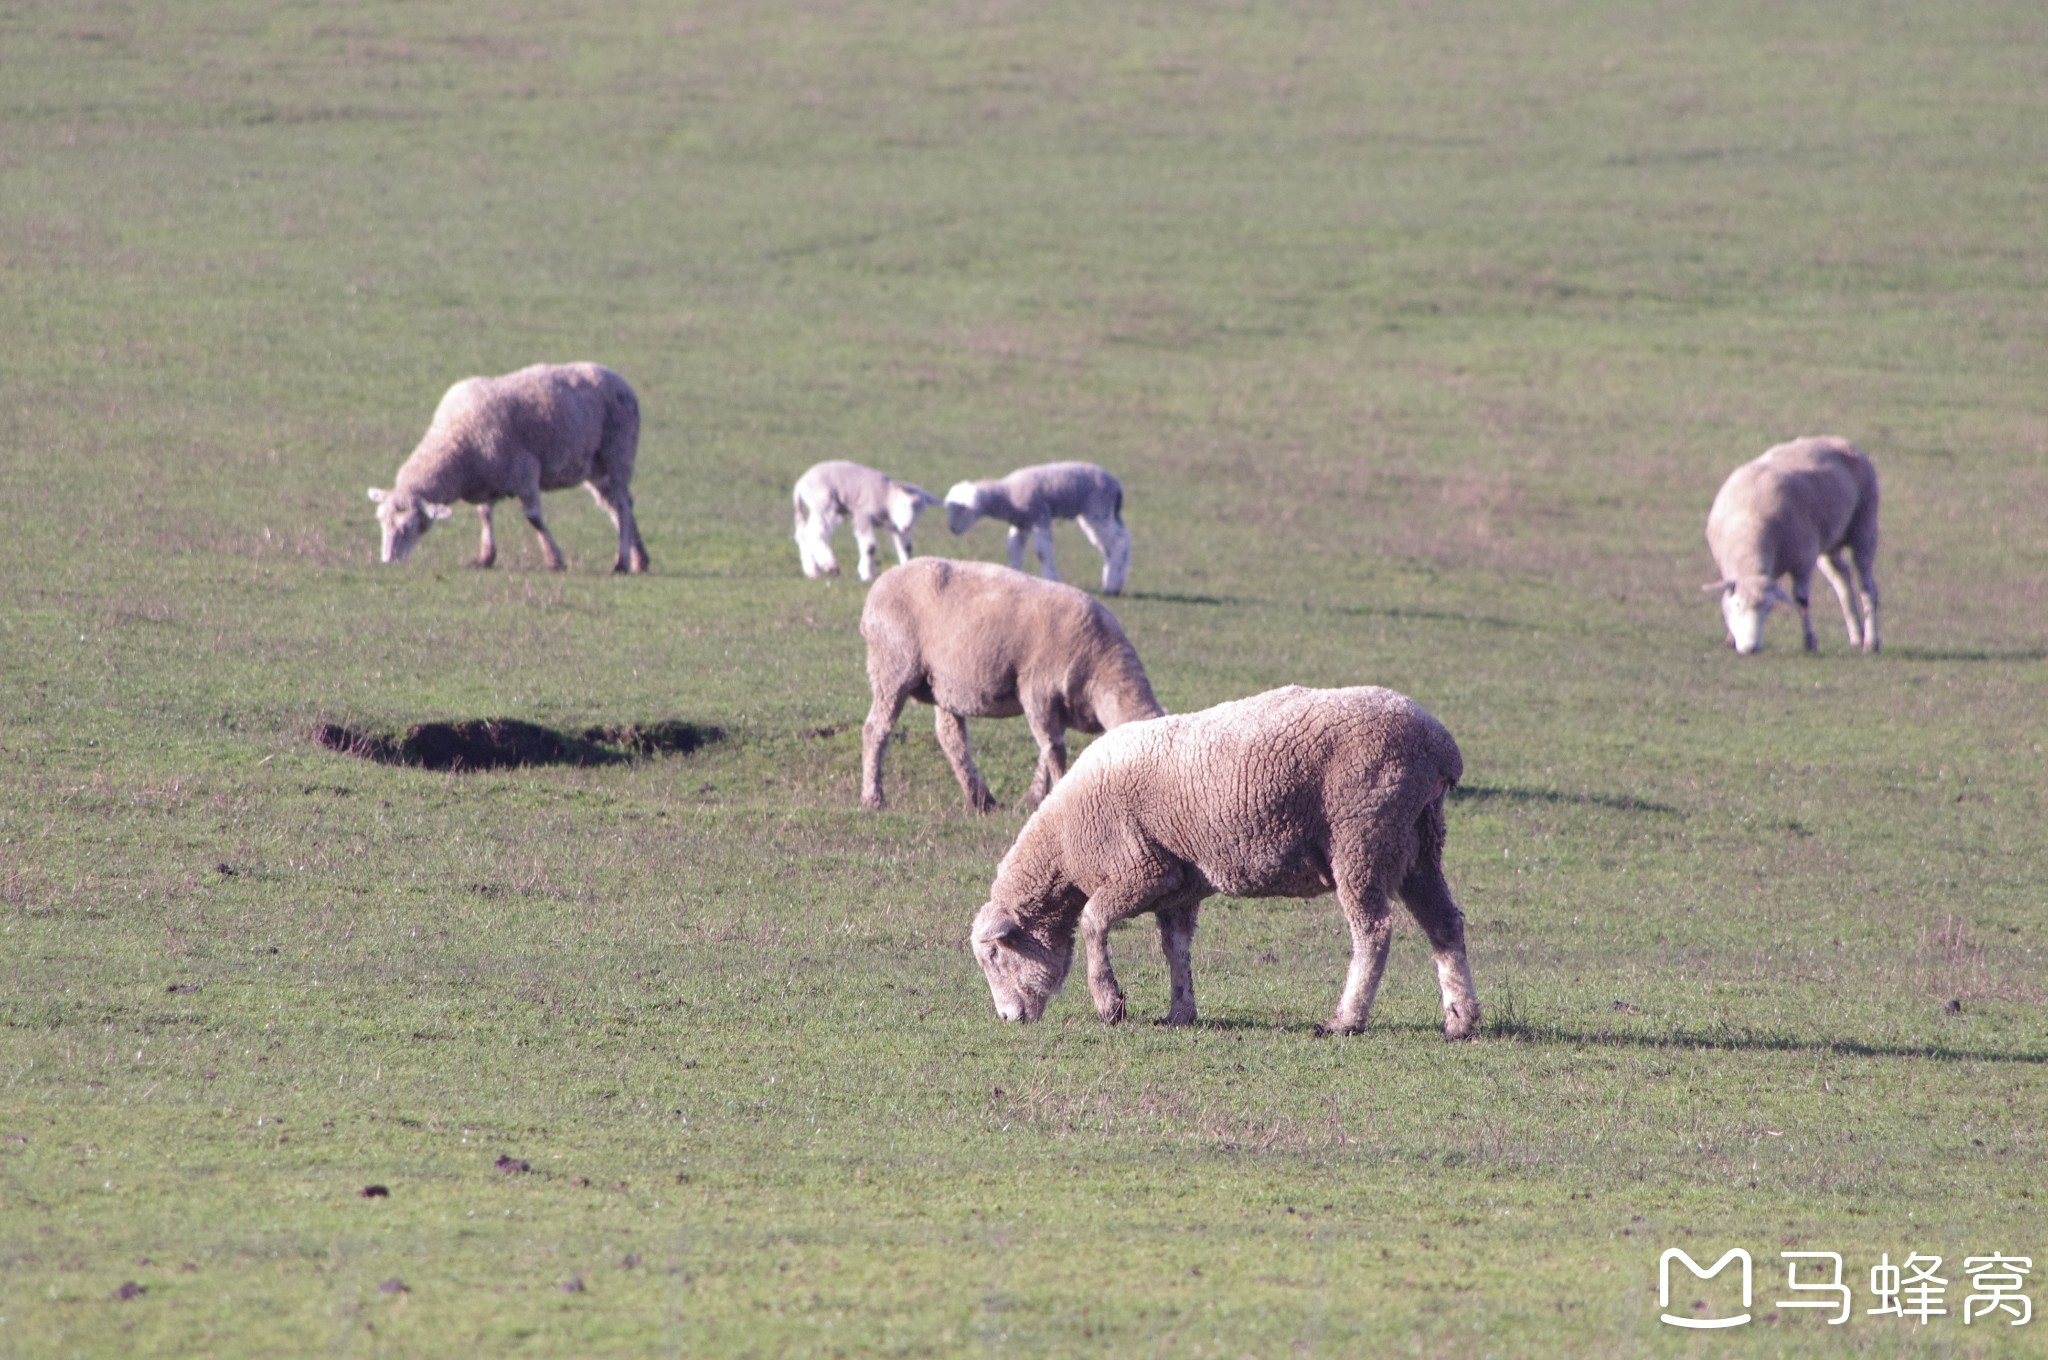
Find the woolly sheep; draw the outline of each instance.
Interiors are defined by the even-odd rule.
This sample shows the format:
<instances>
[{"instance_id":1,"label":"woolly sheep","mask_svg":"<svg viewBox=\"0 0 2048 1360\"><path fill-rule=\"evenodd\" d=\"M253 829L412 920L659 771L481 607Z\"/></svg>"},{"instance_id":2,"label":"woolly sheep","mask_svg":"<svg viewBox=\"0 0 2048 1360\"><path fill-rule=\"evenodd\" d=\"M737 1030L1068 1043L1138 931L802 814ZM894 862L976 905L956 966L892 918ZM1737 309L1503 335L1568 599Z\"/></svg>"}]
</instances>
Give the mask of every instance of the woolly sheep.
<instances>
[{"instance_id":1,"label":"woolly sheep","mask_svg":"<svg viewBox=\"0 0 2048 1360\"><path fill-rule=\"evenodd\" d=\"M1114 596L1123 592L1131 551L1130 536L1120 516L1124 493L1118 480L1099 466L1080 462L1061 462L1020 468L1002 479L958 482L947 494L948 523L953 534L962 534L984 515L1009 523L1008 552L1010 567L1022 571L1027 534L1036 550L1043 578L1059 581L1051 527L1056 518L1072 518L1104 558L1102 592Z\"/></svg>"},{"instance_id":2,"label":"woolly sheep","mask_svg":"<svg viewBox=\"0 0 2048 1360\"><path fill-rule=\"evenodd\" d=\"M476 503L481 521L481 544L473 565L487 569L496 561L491 510L496 500L515 496L538 535L547 567L561 571L565 562L542 517L541 491L585 484L619 532L615 571L645 572L649 562L635 522L629 486L636 455L640 413L634 391L620 375L595 363L536 365L497 378L475 377L456 383L441 399L425 437L399 470L392 489L370 488L382 531L382 562L405 562L427 527L452 515L451 501Z\"/></svg>"},{"instance_id":3,"label":"woolly sheep","mask_svg":"<svg viewBox=\"0 0 2048 1360\"><path fill-rule=\"evenodd\" d=\"M1789 601L1799 608L1807 651L1818 650L1809 608L1810 579L1816 565L1827 578L1840 603L1850 644L1870 653L1878 651L1878 591L1871 567L1878 542L1879 493L1876 473L1868 458L1847 440L1812 436L1776 446L1731 473L1712 503L1705 536L1722 578L1702 588L1719 594L1729 641L1741 655L1760 649L1764 624L1774 603L1788 599L1776 580L1789 573L1794 586ZM1853 550L1862 590L1860 630L1854 588L1848 578L1844 550Z\"/></svg>"},{"instance_id":4,"label":"woolly sheep","mask_svg":"<svg viewBox=\"0 0 2048 1360\"><path fill-rule=\"evenodd\" d=\"M857 570L860 581L871 581L876 574L877 529L888 528L900 563L909 561L913 554L911 527L922 509L940 502L920 487L896 480L876 470L849 461L835 460L815 464L798 479L793 492L795 535L804 576L813 578L837 573L839 569L829 541L840 520L850 517L859 555Z\"/></svg>"},{"instance_id":5,"label":"woolly sheep","mask_svg":"<svg viewBox=\"0 0 2048 1360\"><path fill-rule=\"evenodd\" d=\"M1463 774L1460 752L1445 727L1410 699L1378 687L1323 690L1287 687L1194 713L1130 724L1093 743L1025 826L999 866L989 899L974 919L970 941L1004 1019L1036 1021L1069 972L1077 925L1086 944L1088 985L1098 1014L1108 1024L1124 1019L1127 1002L1110 966L1106 939L1116 920L1154 912L1171 976L1171 1006L1162 1023L1185 1026L1197 1018L1189 956L1200 903L1210 895L1312 897L1335 889L1354 945L1348 976L1334 1015L1318 1032L1354 1033L1365 1027L1387 957L1392 925L1388 895L1398 896L1421 926L1434 950L1448 1040L1473 1034L1480 1015L1465 949L1463 917L1442 874L1446 793Z\"/></svg>"},{"instance_id":6,"label":"woolly sheep","mask_svg":"<svg viewBox=\"0 0 2048 1360\"><path fill-rule=\"evenodd\" d=\"M964 718L1024 715L1041 752L1026 801L1035 807L1066 771L1066 730L1095 733L1162 714L1138 655L1115 618L1101 603L1073 587L1042 581L994 564L922 557L885 573L868 594L861 620L873 701L863 728L862 805L872 809L884 806L881 782L884 745L908 698L934 705L938 738L971 810L988 811L996 805L971 756Z\"/></svg>"}]
</instances>

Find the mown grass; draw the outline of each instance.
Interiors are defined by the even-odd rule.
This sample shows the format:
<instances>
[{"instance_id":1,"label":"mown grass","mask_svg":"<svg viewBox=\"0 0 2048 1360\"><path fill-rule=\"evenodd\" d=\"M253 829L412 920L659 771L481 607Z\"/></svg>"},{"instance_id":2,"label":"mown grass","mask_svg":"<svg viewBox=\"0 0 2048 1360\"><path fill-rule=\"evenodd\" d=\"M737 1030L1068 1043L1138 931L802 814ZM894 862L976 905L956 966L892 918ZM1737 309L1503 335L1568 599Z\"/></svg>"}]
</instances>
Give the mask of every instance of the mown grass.
<instances>
[{"instance_id":1,"label":"mown grass","mask_svg":"<svg viewBox=\"0 0 2048 1360\"><path fill-rule=\"evenodd\" d=\"M2048 421L2041 408L2048 27L2029 6L1074 6L488 5L16 5L0 11L0 460L11 510L0 572L0 1353L1628 1354L1699 1349L1656 1318L1658 1253L1756 1253L1758 1320L1710 1345L1751 1354L2025 1354L2035 1330L1960 1321L1964 1255L2043 1255L2044 976L2039 864L2048 846ZM789 481L825 456L856 456L933 487L1045 458L1094 458L1124 477L1137 550L1122 617L1169 707L1186 710L1283 683L1394 685L1443 718L1465 750L1449 852L1490 1024L1476 1044L1441 1044L1426 952L1404 933L1370 1034L1315 1041L1342 974L1344 936L1333 905L1213 901L1196 942L1201 1026L1101 1028L1077 994L1032 1030L998 1024L961 942L1020 815L966 816L920 711L890 761L891 812L858 812L859 585L799 580L786 524ZM495 573L463 572L472 527L437 530L408 570L378 569L369 505L457 377L585 356L628 374L647 413L636 495L656 574L614 581L603 516L566 492L549 509L573 570L546 575L520 528ZM1817 658L1782 617L1746 665L1721 649L1699 529L1719 478L1772 441L1822 431L1858 439L1883 472L1885 653L1848 654L1826 599ZM724 733L693 754L462 775L380 765L320 748L322 723L376 732L502 716L564 731L676 720ZM1916 1250L1947 1258L1951 1314L1920 1330L1864 1315L1868 1267ZM1843 1252L1859 1313L1845 1328L1780 1308L1783 1249ZM1014 801L1032 761L1018 724L979 723L974 738L997 795ZM1144 929L1117 938L1138 1013L1163 1010L1164 973ZM922 549L997 557L994 528L955 541L928 519ZM1094 578L1087 546L1061 531L1069 578Z\"/></svg>"}]
</instances>

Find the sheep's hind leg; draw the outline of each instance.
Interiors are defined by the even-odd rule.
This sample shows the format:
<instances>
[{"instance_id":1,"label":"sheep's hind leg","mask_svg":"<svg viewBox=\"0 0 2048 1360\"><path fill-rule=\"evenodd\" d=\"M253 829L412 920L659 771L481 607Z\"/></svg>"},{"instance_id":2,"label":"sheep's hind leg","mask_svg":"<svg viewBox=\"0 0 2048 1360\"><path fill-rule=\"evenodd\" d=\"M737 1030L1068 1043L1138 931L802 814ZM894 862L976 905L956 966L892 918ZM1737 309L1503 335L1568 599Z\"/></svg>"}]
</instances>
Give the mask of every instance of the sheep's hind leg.
<instances>
[{"instance_id":1,"label":"sheep's hind leg","mask_svg":"<svg viewBox=\"0 0 2048 1360\"><path fill-rule=\"evenodd\" d=\"M937 737L962 789L969 810L979 813L988 813L998 806L972 758L965 720L960 716L940 707L935 709Z\"/></svg>"},{"instance_id":2,"label":"sheep's hind leg","mask_svg":"<svg viewBox=\"0 0 2048 1360\"><path fill-rule=\"evenodd\" d=\"M882 790L882 763L886 744L909 694L908 689L876 685L871 710L863 725L861 803L864 808L879 810L885 806Z\"/></svg>"},{"instance_id":3,"label":"sheep's hind leg","mask_svg":"<svg viewBox=\"0 0 2048 1360\"><path fill-rule=\"evenodd\" d=\"M1821 555L1816 564L1836 595L1842 611L1850 647L1860 648L1864 645L1859 621L1854 589L1838 553Z\"/></svg>"},{"instance_id":4,"label":"sheep's hind leg","mask_svg":"<svg viewBox=\"0 0 2048 1360\"><path fill-rule=\"evenodd\" d=\"M1463 916L1442 874L1440 862L1417 862L1404 880L1398 894L1429 939L1438 971L1446 1040L1470 1038L1479 1023L1480 1011L1466 953Z\"/></svg>"},{"instance_id":5,"label":"sheep's hind leg","mask_svg":"<svg viewBox=\"0 0 2048 1360\"><path fill-rule=\"evenodd\" d=\"M484 569L492 567L496 556L492 516L492 504L487 501L477 505L481 526L481 536L478 555L470 564L473 568Z\"/></svg>"},{"instance_id":6,"label":"sheep's hind leg","mask_svg":"<svg viewBox=\"0 0 2048 1360\"><path fill-rule=\"evenodd\" d=\"M618 573L631 572L635 574L645 573L648 565L647 555L639 537L629 492L614 489L608 479L593 478L585 484L598 505L607 513L618 535L618 548L613 570Z\"/></svg>"},{"instance_id":7,"label":"sheep's hind leg","mask_svg":"<svg viewBox=\"0 0 2048 1360\"><path fill-rule=\"evenodd\" d=\"M1361 884L1347 883L1340 874L1337 885L1338 897L1352 937L1353 951L1343 992L1332 1020L1317 1028L1318 1034L1355 1034L1366 1028L1375 995L1383 975L1391 941L1392 920L1385 888L1370 879Z\"/></svg>"}]
</instances>

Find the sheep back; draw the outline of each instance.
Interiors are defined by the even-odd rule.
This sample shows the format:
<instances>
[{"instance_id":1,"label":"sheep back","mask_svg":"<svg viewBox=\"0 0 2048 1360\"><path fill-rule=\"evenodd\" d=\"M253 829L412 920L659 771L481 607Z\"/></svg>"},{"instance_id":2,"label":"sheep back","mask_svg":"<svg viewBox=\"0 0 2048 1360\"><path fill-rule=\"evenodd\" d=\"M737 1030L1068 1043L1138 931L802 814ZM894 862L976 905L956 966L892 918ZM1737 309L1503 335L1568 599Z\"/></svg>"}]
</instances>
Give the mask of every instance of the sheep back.
<instances>
[{"instance_id":1,"label":"sheep back","mask_svg":"<svg viewBox=\"0 0 2048 1360\"><path fill-rule=\"evenodd\" d=\"M639 411L636 395L623 377L602 365L587 362L561 365L537 364L500 377L473 377L454 384L439 402L427 433L397 474L397 491L424 500L483 502L516 492L524 479L527 458L538 464L540 490L577 486L600 471L622 484L629 479L637 442Z\"/></svg>"}]
</instances>

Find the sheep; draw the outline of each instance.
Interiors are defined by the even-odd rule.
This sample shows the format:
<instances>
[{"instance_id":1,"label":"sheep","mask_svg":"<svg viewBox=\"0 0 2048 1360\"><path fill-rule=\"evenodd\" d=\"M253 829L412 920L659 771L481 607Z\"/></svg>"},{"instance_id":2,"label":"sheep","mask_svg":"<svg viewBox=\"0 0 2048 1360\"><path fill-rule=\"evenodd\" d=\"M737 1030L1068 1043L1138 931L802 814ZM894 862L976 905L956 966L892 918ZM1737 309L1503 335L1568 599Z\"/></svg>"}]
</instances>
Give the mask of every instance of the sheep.
<instances>
[{"instance_id":1,"label":"sheep","mask_svg":"<svg viewBox=\"0 0 2048 1360\"><path fill-rule=\"evenodd\" d=\"M1876 473L1867 456L1845 439L1809 436L1776 446L1732 472L1712 503L1705 533L1721 578L1702 587L1719 594L1729 642L1740 655L1760 650L1764 623L1775 601L1793 602L1801 614L1806 651L1819 649L1809 610L1810 580L1816 564L1837 594L1851 646L1873 653L1879 650L1877 589L1872 565L1878 542L1879 491ZM1852 548L1862 589L1861 627L1843 553ZM1794 590L1788 599L1776 579L1790 573Z\"/></svg>"},{"instance_id":2,"label":"sheep","mask_svg":"<svg viewBox=\"0 0 2048 1360\"><path fill-rule=\"evenodd\" d=\"M1133 646L1108 608L1075 587L1035 579L994 564L922 557L889 571L871 588L861 618L873 702L863 727L862 806L875 810L884 807L881 778L884 746L906 701L913 697L936 708L937 736L972 811L988 812L996 805L970 754L965 718L1024 715L1041 752L1025 801L1036 807L1066 771L1066 730L1096 733L1163 713Z\"/></svg>"},{"instance_id":3,"label":"sheep","mask_svg":"<svg viewBox=\"0 0 2048 1360\"><path fill-rule=\"evenodd\" d=\"M899 563L912 559L911 527L922 510L940 501L920 487L899 481L873 469L849 461L837 460L816 463L799 478L793 491L795 534L804 576L813 578L839 573L829 539L842 518L851 518L859 556L857 570L860 581L871 581L876 574L877 530L886 526L892 537Z\"/></svg>"},{"instance_id":4,"label":"sheep","mask_svg":"<svg viewBox=\"0 0 2048 1360\"><path fill-rule=\"evenodd\" d=\"M393 489L370 488L382 531L382 562L404 562L431 523L452 516L451 501L476 503L481 521L481 543L474 567L489 568L496 559L492 514L495 501L516 496L538 536L547 568L562 571L565 562L542 517L541 492L584 483L619 532L614 571L646 572L649 562L633 514L629 485L637 451L639 407L633 390L620 375L595 363L539 364L499 377L471 377L453 385L440 401L426 435L398 471Z\"/></svg>"},{"instance_id":5,"label":"sheep","mask_svg":"<svg viewBox=\"0 0 2048 1360\"><path fill-rule=\"evenodd\" d=\"M1442 873L1446 793L1462 776L1461 752L1443 725L1409 698L1378 687L1321 690L1290 686L1190 714L1129 724L1095 741L1032 816L998 867L989 900L974 917L970 939L1001 1018L1035 1022L1070 970L1077 925L1086 944L1088 986L1100 1019L1113 1025L1125 1018L1126 1000L1110 966L1106 941L1113 922L1139 913L1154 912L1171 976L1171 1006L1161 1023L1181 1027L1197 1018L1189 955L1200 903L1210 895L1312 897L1334 889L1353 938L1349 973L1334 1015L1317 1033L1356 1033L1365 1027L1388 954L1392 923L1388 895L1398 896L1423 929L1435 954L1447 1040L1471 1036L1481 1016L1466 955L1463 917Z\"/></svg>"},{"instance_id":6,"label":"sheep","mask_svg":"<svg viewBox=\"0 0 2048 1360\"><path fill-rule=\"evenodd\" d=\"M1080 462L1060 462L1020 468L1002 479L958 482L946 495L949 529L958 536L984 515L1009 523L1008 554L1010 567L1022 571L1027 534L1035 548L1044 579L1060 581L1055 563L1052 524L1055 518L1074 518L1086 537L1104 557L1102 592L1113 597L1123 591L1131 553L1130 536L1120 516L1124 493L1118 480L1099 466Z\"/></svg>"}]
</instances>

